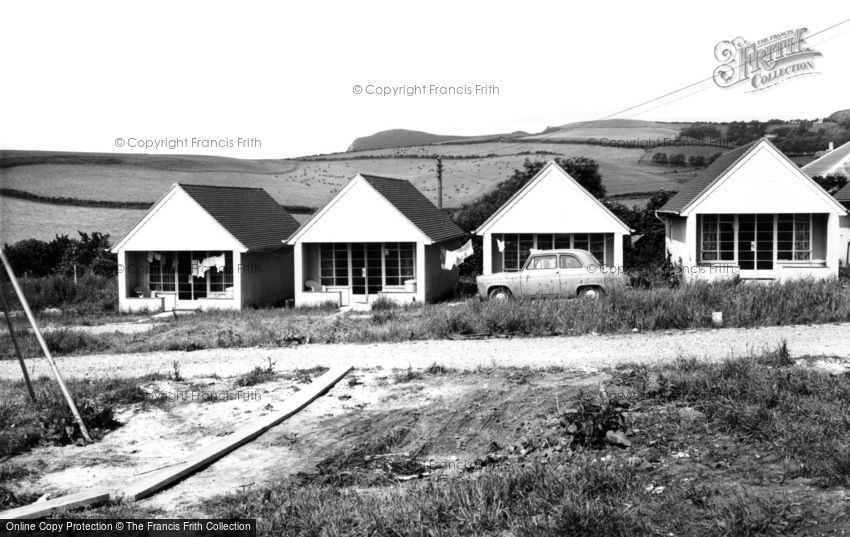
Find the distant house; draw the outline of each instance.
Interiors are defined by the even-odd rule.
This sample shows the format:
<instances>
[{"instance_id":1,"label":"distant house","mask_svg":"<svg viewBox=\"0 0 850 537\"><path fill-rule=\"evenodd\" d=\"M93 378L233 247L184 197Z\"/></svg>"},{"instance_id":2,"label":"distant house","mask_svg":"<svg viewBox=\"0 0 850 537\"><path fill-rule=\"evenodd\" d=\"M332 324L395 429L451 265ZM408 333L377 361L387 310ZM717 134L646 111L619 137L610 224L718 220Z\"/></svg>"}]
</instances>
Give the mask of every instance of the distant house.
<instances>
[{"instance_id":1,"label":"distant house","mask_svg":"<svg viewBox=\"0 0 850 537\"><path fill-rule=\"evenodd\" d=\"M349 181L332 200L300 228L287 242L294 248L295 302L297 306L313 305L331 302L339 305L368 304L382 296L399 303L422 302L438 298L454 289L458 281L458 269L444 270L441 264L441 251L456 248L467 235L408 181L398 179L359 174Z\"/></svg>"},{"instance_id":2,"label":"distant house","mask_svg":"<svg viewBox=\"0 0 850 537\"><path fill-rule=\"evenodd\" d=\"M836 276L841 258L841 220L847 217L847 210L766 139L762 139L723 154L686 185L656 213L665 222L667 251L675 263L681 264L687 278L717 279L738 276L745 279L787 280L810 277L818 279Z\"/></svg>"},{"instance_id":3,"label":"distant house","mask_svg":"<svg viewBox=\"0 0 850 537\"><path fill-rule=\"evenodd\" d=\"M293 266L292 249L282 244L298 227L298 222L263 189L182 184L174 184L131 231L124 236L112 250L119 258L119 307L121 311L193 309L240 309L245 306L278 304L293 296Z\"/></svg>"},{"instance_id":4,"label":"distant house","mask_svg":"<svg viewBox=\"0 0 850 537\"><path fill-rule=\"evenodd\" d=\"M606 207L554 162L550 162L507 201L476 230L475 234L483 237L483 274L520 270L533 249L576 248L590 251L600 263L614 267L623 266L623 238L632 231Z\"/></svg>"},{"instance_id":5,"label":"distant house","mask_svg":"<svg viewBox=\"0 0 850 537\"><path fill-rule=\"evenodd\" d=\"M832 150L832 143L830 143L830 150L826 151L822 156L802 167L802 170L810 177L825 177L829 175L843 175L850 178L850 142L848 142Z\"/></svg>"},{"instance_id":6,"label":"distant house","mask_svg":"<svg viewBox=\"0 0 850 537\"><path fill-rule=\"evenodd\" d=\"M850 266L850 211L848 211L848 216L844 216L840 218L840 235L839 252L842 264L846 266ZM848 183L833 196L846 208L850 209L850 183Z\"/></svg>"}]
</instances>

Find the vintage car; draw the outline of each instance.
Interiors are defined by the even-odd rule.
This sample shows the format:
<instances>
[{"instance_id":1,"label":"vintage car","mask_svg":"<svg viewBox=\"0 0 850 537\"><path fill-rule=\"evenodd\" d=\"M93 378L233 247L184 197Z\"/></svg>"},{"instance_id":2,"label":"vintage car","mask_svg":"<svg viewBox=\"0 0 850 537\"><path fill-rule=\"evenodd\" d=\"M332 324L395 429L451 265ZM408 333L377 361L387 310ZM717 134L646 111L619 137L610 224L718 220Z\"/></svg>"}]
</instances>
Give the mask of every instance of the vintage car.
<instances>
[{"instance_id":1,"label":"vintage car","mask_svg":"<svg viewBox=\"0 0 850 537\"><path fill-rule=\"evenodd\" d=\"M589 251L576 249L539 250L530 255L520 272L504 272L478 276L476 281L480 296L492 299L505 299L522 296L541 297L582 297L593 300L598 298L614 285L622 283L624 278L615 274L613 269L602 265Z\"/></svg>"}]
</instances>

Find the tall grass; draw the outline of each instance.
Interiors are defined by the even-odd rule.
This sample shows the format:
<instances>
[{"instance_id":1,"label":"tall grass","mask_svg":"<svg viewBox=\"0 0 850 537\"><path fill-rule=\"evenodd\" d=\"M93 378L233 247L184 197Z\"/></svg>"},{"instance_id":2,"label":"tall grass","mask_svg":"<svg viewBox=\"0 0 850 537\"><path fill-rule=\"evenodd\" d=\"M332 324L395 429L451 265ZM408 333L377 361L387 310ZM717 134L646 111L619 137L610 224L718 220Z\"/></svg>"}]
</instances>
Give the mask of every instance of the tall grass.
<instances>
[{"instance_id":1,"label":"tall grass","mask_svg":"<svg viewBox=\"0 0 850 537\"><path fill-rule=\"evenodd\" d=\"M37 312L49 308L60 308L69 313L81 315L92 315L116 312L118 303L117 282L114 277L99 276L92 273L87 273L80 276L75 284L72 277L57 274L43 277L20 277L19 283L32 310ZM16 295L7 280L3 279L0 285L12 309L20 309L20 304Z\"/></svg>"},{"instance_id":2,"label":"tall grass","mask_svg":"<svg viewBox=\"0 0 850 537\"><path fill-rule=\"evenodd\" d=\"M104 334L86 335L57 334L57 354L80 354L94 352L135 352L257 346L285 346L293 342L352 343L387 342L451 338L467 335L505 335L528 336L569 335L676 329L708 328L712 326L712 312L721 311L726 327L746 327L841 322L850 322L850 286L840 281L800 281L784 284L693 283L674 288L616 289L598 301L572 300L543 300L485 301L470 299L459 303L395 306L384 304L370 316L331 315L324 309L270 309L206 312L182 318L141 335ZM0 335L0 358L14 358L7 335ZM37 353L38 349L31 335L20 338L27 352Z\"/></svg>"}]
</instances>

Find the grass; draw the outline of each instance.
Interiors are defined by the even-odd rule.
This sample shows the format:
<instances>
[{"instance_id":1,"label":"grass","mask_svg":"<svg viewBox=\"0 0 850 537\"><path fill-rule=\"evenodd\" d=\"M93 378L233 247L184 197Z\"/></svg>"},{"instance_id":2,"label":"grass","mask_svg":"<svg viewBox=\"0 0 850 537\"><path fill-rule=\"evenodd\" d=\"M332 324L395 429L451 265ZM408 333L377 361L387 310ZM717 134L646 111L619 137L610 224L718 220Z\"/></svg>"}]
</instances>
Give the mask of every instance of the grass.
<instances>
[{"instance_id":1,"label":"grass","mask_svg":"<svg viewBox=\"0 0 850 537\"><path fill-rule=\"evenodd\" d=\"M631 288L615 289L599 301L567 300L521 300L498 302L469 299L464 302L392 307L385 304L369 318L347 315L329 315L325 309L263 309L238 312L214 311L180 318L144 334L107 334L91 335L69 330L51 332L48 343L57 355L84 354L99 352L136 352L260 346L277 347L305 342L320 343L364 343L456 338L467 336L541 336L705 328L712 328L711 312L722 311L725 327L747 327L844 322L850 321L850 286L844 280L815 282L803 281L780 284L693 283L674 288L635 289ZM19 340L26 356L36 356L39 352L34 336L24 334ZM1 334L0 359L15 358L8 335Z\"/></svg>"},{"instance_id":2,"label":"grass","mask_svg":"<svg viewBox=\"0 0 850 537\"><path fill-rule=\"evenodd\" d=\"M399 483L395 476L422 473L416 458L394 458L407 444L410 428L393 429L324 459L313 474L299 474L247 492L217 496L200 507L210 517L259 519L260 535L373 535L418 536L433 535L600 536L667 535L744 536L806 533L807 524L820 531L846 526L850 513L835 501L850 484L850 419L850 375L834 375L796 366L785 344L770 352L713 363L685 359L659 366L625 366L614 371L603 395L582 392L562 415L526 417L556 424L528 444L551 443L555 433L571 447L549 458L493 458L501 462L457 475ZM589 423L584 432L616 428L629 429L633 447L623 449L606 446L597 434L582 436L578 423ZM703 417L693 420L681 419L681 408L697 409ZM817 488L802 489L798 478L810 479ZM683 459L668 455L675 452L695 454ZM778 466L783 473L779 480L772 474ZM434 374L447 374L435 364ZM727 466L719 465L721 450Z\"/></svg>"},{"instance_id":3,"label":"grass","mask_svg":"<svg viewBox=\"0 0 850 537\"><path fill-rule=\"evenodd\" d=\"M55 381L44 376L32 381L38 403L32 403L23 381L0 380L0 457L20 452L41 444L52 444L59 445L73 443L81 439L80 431ZM79 380L73 379L66 382L81 415L92 436L96 438L120 425L114 418L114 412L117 405L145 402L145 392L140 388L141 380L125 379L105 379Z\"/></svg>"}]
</instances>

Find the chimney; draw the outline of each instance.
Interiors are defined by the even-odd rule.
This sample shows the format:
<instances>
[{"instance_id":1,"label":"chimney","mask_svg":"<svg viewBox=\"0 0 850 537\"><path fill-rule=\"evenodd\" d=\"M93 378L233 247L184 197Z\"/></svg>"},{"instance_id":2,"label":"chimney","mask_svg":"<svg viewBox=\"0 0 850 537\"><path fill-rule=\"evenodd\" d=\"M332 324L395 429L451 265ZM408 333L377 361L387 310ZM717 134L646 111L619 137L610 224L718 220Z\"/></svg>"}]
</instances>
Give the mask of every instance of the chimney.
<instances>
[{"instance_id":1,"label":"chimney","mask_svg":"<svg viewBox=\"0 0 850 537\"><path fill-rule=\"evenodd\" d=\"M442 179L442 161L441 156L438 156L436 168L437 172L437 207L442 210L443 206L443 196L442 192L443 188Z\"/></svg>"},{"instance_id":2,"label":"chimney","mask_svg":"<svg viewBox=\"0 0 850 537\"><path fill-rule=\"evenodd\" d=\"M834 150L834 142L830 141L828 145L828 152L830 152Z\"/></svg>"}]
</instances>

